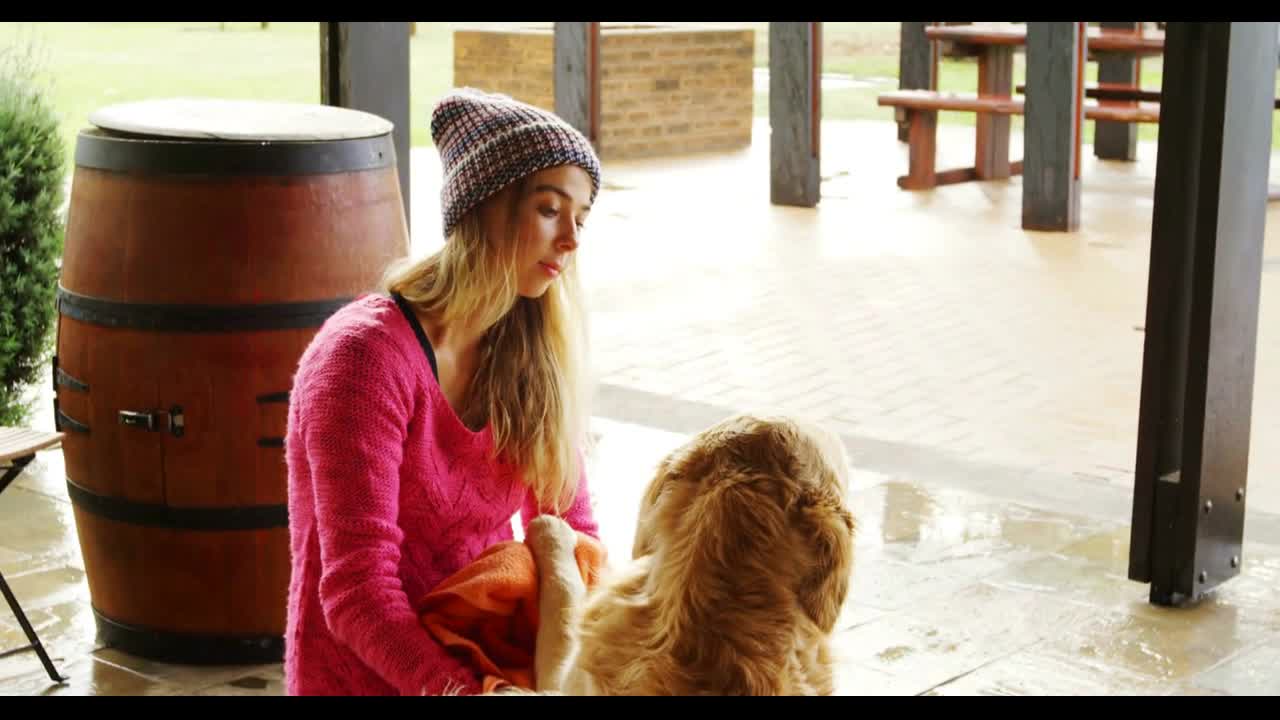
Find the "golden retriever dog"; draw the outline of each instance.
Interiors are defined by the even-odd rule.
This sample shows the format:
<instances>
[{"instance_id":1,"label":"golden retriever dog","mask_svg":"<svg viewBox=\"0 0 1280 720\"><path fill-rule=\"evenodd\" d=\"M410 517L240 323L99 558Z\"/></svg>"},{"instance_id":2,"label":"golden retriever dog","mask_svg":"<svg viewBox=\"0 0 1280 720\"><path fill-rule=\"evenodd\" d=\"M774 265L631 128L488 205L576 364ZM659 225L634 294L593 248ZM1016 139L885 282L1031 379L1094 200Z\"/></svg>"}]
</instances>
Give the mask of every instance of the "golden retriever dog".
<instances>
[{"instance_id":1,"label":"golden retriever dog","mask_svg":"<svg viewBox=\"0 0 1280 720\"><path fill-rule=\"evenodd\" d=\"M529 525L529 541L539 566L540 620L535 657L536 692L580 695L819 695L833 692L832 663L828 641L847 595L853 563L854 518L847 505L848 463L842 443L830 432L789 419L736 415L702 432L661 461L641 503L631 562L608 572L588 595L572 554L577 538L571 527L554 516L540 516Z\"/></svg>"}]
</instances>

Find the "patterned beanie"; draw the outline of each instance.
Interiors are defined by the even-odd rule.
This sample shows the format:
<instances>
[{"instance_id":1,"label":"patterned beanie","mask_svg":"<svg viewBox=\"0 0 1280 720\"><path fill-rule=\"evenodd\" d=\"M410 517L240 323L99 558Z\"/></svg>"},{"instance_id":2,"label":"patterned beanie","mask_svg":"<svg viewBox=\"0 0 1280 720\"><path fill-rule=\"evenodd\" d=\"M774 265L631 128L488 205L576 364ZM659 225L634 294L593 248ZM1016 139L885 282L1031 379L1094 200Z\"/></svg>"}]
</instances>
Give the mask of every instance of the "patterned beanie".
<instances>
[{"instance_id":1,"label":"patterned beanie","mask_svg":"<svg viewBox=\"0 0 1280 720\"><path fill-rule=\"evenodd\" d=\"M449 92L434 106L431 122L431 134L442 161L444 176L441 194L444 234L446 238L465 213L510 183L536 171L565 164L579 165L589 173L593 184L591 200L595 199L601 184L600 164L597 155L583 134L552 113L518 101L506 95L488 93L472 88L461 88Z\"/></svg>"}]
</instances>

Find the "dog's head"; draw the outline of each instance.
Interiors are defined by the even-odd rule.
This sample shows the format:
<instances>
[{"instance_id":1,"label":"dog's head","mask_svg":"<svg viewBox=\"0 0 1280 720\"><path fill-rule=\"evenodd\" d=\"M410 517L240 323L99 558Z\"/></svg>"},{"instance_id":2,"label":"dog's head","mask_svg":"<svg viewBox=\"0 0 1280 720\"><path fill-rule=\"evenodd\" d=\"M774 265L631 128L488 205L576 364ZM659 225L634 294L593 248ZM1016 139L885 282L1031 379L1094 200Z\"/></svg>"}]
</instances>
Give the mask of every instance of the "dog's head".
<instances>
[{"instance_id":1,"label":"dog's head","mask_svg":"<svg viewBox=\"0 0 1280 720\"><path fill-rule=\"evenodd\" d=\"M749 616L754 607L781 618L788 606L800 608L821 633L831 633L847 594L853 562L854 519L847 505L848 460L839 438L823 428L787 418L762 418L740 414L712 426L663 459L641 503L633 556L653 555L654 571L666 574L671 590L685 592L687 602L732 613L736 608Z\"/></svg>"},{"instance_id":2,"label":"dog's head","mask_svg":"<svg viewBox=\"0 0 1280 720\"><path fill-rule=\"evenodd\" d=\"M578 667L601 694L824 694L832 691L832 663L826 646L848 591L853 561L854 519L846 504L848 462L839 439L825 430L784 418L759 418L742 414L712 426L663 459L642 500L633 550L634 562L608 580L586 603L580 622Z\"/></svg>"}]
</instances>

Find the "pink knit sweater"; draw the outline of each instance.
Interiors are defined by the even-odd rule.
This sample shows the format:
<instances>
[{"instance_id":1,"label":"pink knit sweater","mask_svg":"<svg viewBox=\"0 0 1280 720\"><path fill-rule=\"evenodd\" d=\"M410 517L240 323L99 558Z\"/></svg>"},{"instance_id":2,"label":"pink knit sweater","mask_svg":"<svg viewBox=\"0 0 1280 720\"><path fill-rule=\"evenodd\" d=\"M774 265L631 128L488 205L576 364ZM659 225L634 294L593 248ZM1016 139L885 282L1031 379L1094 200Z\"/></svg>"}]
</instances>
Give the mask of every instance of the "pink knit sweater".
<instances>
[{"instance_id":1,"label":"pink knit sweater","mask_svg":"<svg viewBox=\"0 0 1280 720\"><path fill-rule=\"evenodd\" d=\"M412 326L390 297L365 294L330 317L301 357L291 393L286 441L291 567L287 612L285 679L289 695L409 695L438 693L448 686L461 686L466 693L480 690L478 674L442 649L421 626L413 603L490 546L513 537L511 521L518 510L525 527L540 511L512 468L487 458L493 442L488 428L475 433L462 424L443 395ZM571 526L598 538L584 471L576 501L564 517Z\"/></svg>"}]
</instances>

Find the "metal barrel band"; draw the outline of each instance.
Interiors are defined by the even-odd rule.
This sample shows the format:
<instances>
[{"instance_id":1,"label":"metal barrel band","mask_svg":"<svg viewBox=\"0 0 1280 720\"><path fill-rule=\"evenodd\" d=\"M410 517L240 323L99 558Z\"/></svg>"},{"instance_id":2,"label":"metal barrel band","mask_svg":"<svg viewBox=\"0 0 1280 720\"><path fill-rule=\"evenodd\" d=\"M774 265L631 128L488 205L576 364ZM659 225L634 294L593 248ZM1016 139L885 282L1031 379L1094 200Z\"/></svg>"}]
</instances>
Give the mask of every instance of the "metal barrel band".
<instances>
[{"instance_id":1,"label":"metal barrel band","mask_svg":"<svg viewBox=\"0 0 1280 720\"><path fill-rule=\"evenodd\" d=\"M55 397L55 429L59 431L68 430L82 434L90 434L90 427L86 424L72 418L62 411Z\"/></svg>"},{"instance_id":2,"label":"metal barrel band","mask_svg":"<svg viewBox=\"0 0 1280 720\"><path fill-rule=\"evenodd\" d=\"M284 637L271 634L225 634L178 632L126 623L112 618L95 606L93 612L100 637L105 644L137 656L168 662L196 665L258 664L280 662L284 653Z\"/></svg>"},{"instance_id":3,"label":"metal barrel band","mask_svg":"<svg viewBox=\"0 0 1280 720\"><path fill-rule=\"evenodd\" d=\"M53 388L56 392L59 387L67 387L71 389L83 392L89 392L89 385L85 382L65 372L59 365L59 359L57 354L53 354L51 362L53 373L53 379L54 383Z\"/></svg>"},{"instance_id":4,"label":"metal barrel band","mask_svg":"<svg viewBox=\"0 0 1280 720\"><path fill-rule=\"evenodd\" d=\"M208 531L248 531L288 527L288 504L216 507L177 507L153 503L138 502L99 494L78 485L68 478L67 483L69 497L74 506L86 512L121 523L161 528Z\"/></svg>"},{"instance_id":5,"label":"metal barrel band","mask_svg":"<svg viewBox=\"0 0 1280 720\"><path fill-rule=\"evenodd\" d=\"M395 149L390 135L351 139L316 141L289 141L285 142L208 140L143 136L90 129L81 131L77 139L75 161L77 167L119 172L201 176L272 175L299 176L354 172L389 168L396 165Z\"/></svg>"},{"instance_id":6,"label":"metal barrel band","mask_svg":"<svg viewBox=\"0 0 1280 720\"><path fill-rule=\"evenodd\" d=\"M293 329L319 327L332 314L355 298L343 297L317 301L250 305L197 305L128 303L101 299L78 294L59 286L57 293L57 306L61 315L80 321L101 326L167 332L192 332L203 333Z\"/></svg>"}]
</instances>

